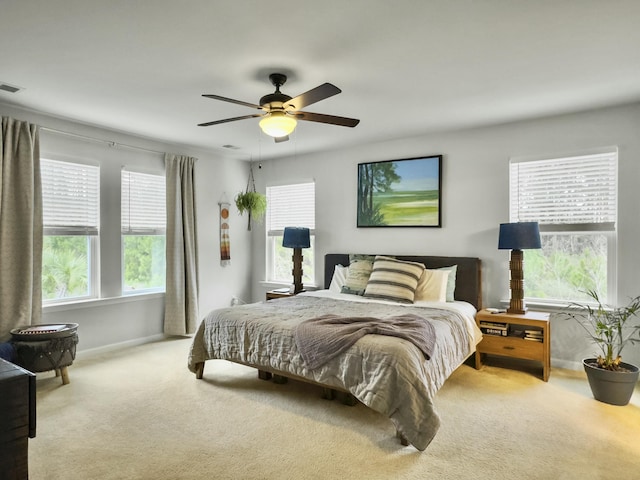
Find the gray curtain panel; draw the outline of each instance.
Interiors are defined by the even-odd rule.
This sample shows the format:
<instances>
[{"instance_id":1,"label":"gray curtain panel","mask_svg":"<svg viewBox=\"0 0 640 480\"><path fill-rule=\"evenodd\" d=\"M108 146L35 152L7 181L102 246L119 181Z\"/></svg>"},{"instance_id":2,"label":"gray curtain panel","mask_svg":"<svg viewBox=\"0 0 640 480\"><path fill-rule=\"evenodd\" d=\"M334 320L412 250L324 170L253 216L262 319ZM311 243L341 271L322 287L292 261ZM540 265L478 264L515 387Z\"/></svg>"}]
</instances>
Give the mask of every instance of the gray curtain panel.
<instances>
[{"instance_id":1,"label":"gray curtain panel","mask_svg":"<svg viewBox=\"0 0 640 480\"><path fill-rule=\"evenodd\" d=\"M2 129L0 143L0 341L10 340L10 330L22 326L41 322L42 308L41 273L42 269L42 247L43 237L39 139L39 126L7 117L2 117Z\"/></svg>"},{"instance_id":2,"label":"gray curtain panel","mask_svg":"<svg viewBox=\"0 0 640 480\"><path fill-rule=\"evenodd\" d=\"M194 172L196 158L165 153L167 218L166 243L166 280L164 333L171 335L184 335L194 333L198 324L198 298L199 293L198 260Z\"/></svg>"}]
</instances>

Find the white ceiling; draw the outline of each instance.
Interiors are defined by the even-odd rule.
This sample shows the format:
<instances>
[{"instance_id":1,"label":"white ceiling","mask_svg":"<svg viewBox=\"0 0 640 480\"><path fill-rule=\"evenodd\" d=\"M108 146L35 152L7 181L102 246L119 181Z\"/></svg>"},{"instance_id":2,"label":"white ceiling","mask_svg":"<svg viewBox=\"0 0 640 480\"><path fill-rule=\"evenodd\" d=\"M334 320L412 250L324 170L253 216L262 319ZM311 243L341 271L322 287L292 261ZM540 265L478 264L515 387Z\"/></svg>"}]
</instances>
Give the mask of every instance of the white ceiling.
<instances>
[{"instance_id":1,"label":"white ceiling","mask_svg":"<svg viewBox=\"0 0 640 480\"><path fill-rule=\"evenodd\" d=\"M25 88L14 94L0 91L0 101L85 123L179 144L233 153L222 145L236 146L233 156L262 159L398 138L429 132L506 122L640 100L640 0L610 0L234 0L3 0L0 6L0 82ZM276 144L259 131L258 118L209 127L197 127L197 123L254 113L246 107L203 98L205 92L254 103L274 90L267 77L270 72L283 72L291 76L282 91L292 97L328 81L343 89L341 94L307 107L307 111L362 119L355 129L301 121L290 142Z\"/></svg>"}]
</instances>

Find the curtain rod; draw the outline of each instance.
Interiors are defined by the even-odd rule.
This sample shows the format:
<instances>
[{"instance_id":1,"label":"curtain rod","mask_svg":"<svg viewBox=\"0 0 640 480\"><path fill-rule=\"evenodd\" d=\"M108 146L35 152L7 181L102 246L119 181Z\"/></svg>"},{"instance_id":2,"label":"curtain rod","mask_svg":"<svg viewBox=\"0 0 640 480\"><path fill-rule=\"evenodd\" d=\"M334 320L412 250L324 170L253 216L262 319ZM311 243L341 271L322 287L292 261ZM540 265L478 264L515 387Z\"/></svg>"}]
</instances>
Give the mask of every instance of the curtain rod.
<instances>
[{"instance_id":1,"label":"curtain rod","mask_svg":"<svg viewBox=\"0 0 640 480\"><path fill-rule=\"evenodd\" d=\"M107 140L97 138L89 136L60 130L48 127L41 126L40 129L53 133L68 136L82 139L105 144L113 148L118 148L118 147L147 152L157 154L163 155L166 153L164 152L150 149Z\"/></svg>"}]
</instances>

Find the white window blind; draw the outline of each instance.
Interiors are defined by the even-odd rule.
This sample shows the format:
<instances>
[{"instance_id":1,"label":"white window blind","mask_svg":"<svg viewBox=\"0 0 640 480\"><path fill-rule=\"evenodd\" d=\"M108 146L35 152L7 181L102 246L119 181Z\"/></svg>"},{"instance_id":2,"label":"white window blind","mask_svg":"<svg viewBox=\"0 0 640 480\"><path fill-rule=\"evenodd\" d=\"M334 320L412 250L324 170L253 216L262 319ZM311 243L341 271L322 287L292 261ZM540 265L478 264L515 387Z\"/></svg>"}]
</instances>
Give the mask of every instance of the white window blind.
<instances>
[{"instance_id":1,"label":"white window blind","mask_svg":"<svg viewBox=\"0 0 640 480\"><path fill-rule=\"evenodd\" d=\"M137 172L123 169L121 173L121 234L142 235L160 235L165 234L166 226L166 184L164 176Z\"/></svg>"},{"instance_id":2,"label":"white window blind","mask_svg":"<svg viewBox=\"0 0 640 480\"><path fill-rule=\"evenodd\" d=\"M296 227L306 227L313 231L315 228L315 183L305 183L267 187L266 193L268 205L266 219L267 235L274 236L282 235L285 227L295 226Z\"/></svg>"},{"instance_id":3,"label":"white window blind","mask_svg":"<svg viewBox=\"0 0 640 480\"><path fill-rule=\"evenodd\" d=\"M617 155L614 151L607 153L546 160L515 162L510 163L510 216L512 222L538 221L542 232L567 231L614 231L617 213Z\"/></svg>"},{"instance_id":4,"label":"white window blind","mask_svg":"<svg viewBox=\"0 0 640 480\"><path fill-rule=\"evenodd\" d=\"M42 194L43 198L43 216L44 234L49 235L98 235L99 221L99 167L90 165L41 159Z\"/></svg>"}]
</instances>

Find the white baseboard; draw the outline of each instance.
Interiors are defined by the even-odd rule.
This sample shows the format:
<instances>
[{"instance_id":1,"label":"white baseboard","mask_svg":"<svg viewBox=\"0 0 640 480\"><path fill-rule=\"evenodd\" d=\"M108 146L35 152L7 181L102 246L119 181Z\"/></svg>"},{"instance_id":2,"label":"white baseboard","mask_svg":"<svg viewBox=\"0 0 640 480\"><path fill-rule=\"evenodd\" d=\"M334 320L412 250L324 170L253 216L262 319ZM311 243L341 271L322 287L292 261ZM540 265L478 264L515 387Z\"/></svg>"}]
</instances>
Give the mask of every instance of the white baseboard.
<instances>
[{"instance_id":1,"label":"white baseboard","mask_svg":"<svg viewBox=\"0 0 640 480\"><path fill-rule=\"evenodd\" d=\"M119 350L157 341L164 340L168 336L164 334L156 334L151 336L138 338L104 346L83 350L78 350L76 354L76 358L86 359Z\"/></svg>"},{"instance_id":2,"label":"white baseboard","mask_svg":"<svg viewBox=\"0 0 640 480\"><path fill-rule=\"evenodd\" d=\"M570 370L574 370L583 371L583 366L582 361L572 361L568 360L558 359L551 358L551 366L553 367L566 369Z\"/></svg>"}]
</instances>

